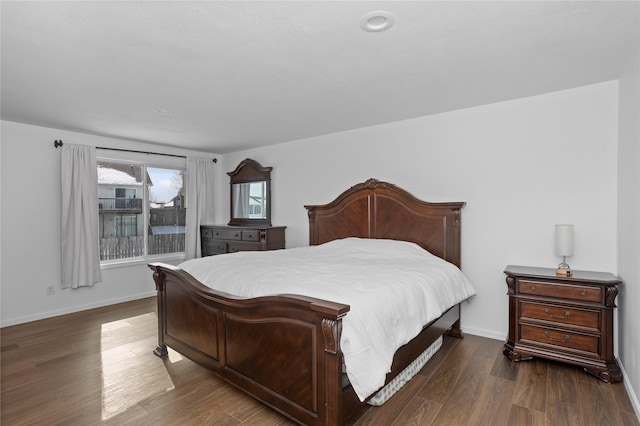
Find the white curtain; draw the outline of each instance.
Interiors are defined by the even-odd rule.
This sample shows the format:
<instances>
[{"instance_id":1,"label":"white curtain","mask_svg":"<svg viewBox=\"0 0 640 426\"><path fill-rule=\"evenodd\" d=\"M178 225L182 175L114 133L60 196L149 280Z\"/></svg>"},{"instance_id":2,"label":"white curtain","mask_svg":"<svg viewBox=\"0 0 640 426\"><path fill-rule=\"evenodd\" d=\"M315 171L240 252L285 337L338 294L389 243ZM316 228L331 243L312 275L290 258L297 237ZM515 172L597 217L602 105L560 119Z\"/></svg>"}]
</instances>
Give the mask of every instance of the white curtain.
<instances>
[{"instance_id":1,"label":"white curtain","mask_svg":"<svg viewBox=\"0 0 640 426\"><path fill-rule=\"evenodd\" d=\"M91 286L101 281L101 276L99 252L99 222L97 168L95 147L69 144L65 143L62 147L61 166L62 201L62 288L76 288L84 286Z\"/></svg>"},{"instance_id":2,"label":"white curtain","mask_svg":"<svg viewBox=\"0 0 640 426\"><path fill-rule=\"evenodd\" d=\"M186 218L186 226L185 245L186 259L192 259L201 256L200 224L213 224L214 214L213 188L214 176L214 165L212 159L198 158L187 157L186 198L187 205Z\"/></svg>"},{"instance_id":3,"label":"white curtain","mask_svg":"<svg viewBox=\"0 0 640 426\"><path fill-rule=\"evenodd\" d=\"M250 196L250 183L243 183L241 184L233 184L232 193L234 211L233 214L233 218L249 218L250 216L249 206Z\"/></svg>"}]
</instances>

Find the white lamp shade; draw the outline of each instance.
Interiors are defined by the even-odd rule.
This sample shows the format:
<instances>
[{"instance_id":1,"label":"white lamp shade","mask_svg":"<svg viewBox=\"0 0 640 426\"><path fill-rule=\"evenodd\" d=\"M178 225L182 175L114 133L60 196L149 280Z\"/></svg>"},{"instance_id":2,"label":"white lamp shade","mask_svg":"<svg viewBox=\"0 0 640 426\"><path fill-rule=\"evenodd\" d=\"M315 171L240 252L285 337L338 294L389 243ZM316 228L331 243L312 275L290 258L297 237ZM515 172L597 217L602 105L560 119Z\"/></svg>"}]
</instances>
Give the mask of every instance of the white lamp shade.
<instances>
[{"instance_id":1,"label":"white lamp shade","mask_svg":"<svg viewBox=\"0 0 640 426\"><path fill-rule=\"evenodd\" d=\"M573 256L573 225L565 224L556 224L555 227L555 254L558 256Z\"/></svg>"}]
</instances>

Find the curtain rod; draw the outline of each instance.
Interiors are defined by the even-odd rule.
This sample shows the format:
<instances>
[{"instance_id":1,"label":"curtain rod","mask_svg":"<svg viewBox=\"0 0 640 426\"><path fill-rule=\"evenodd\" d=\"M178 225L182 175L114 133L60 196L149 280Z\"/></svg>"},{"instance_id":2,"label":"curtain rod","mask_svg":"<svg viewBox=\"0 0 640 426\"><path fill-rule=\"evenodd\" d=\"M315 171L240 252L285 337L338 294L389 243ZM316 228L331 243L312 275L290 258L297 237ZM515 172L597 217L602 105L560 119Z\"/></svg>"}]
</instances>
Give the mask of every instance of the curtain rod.
<instances>
[{"instance_id":1,"label":"curtain rod","mask_svg":"<svg viewBox=\"0 0 640 426\"><path fill-rule=\"evenodd\" d=\"M157 153L144 151L124 149L113 148L103 147L96 147L96 149L109 150L127 152L136 153L157 155L173 157L182 158L186 158L186 156L181 155L171 154ZM54 140L54 147L57 148L63 146L63 140ZM217 164L217 158L213 158L212 161Z\"/></svg>"}]
</instances>

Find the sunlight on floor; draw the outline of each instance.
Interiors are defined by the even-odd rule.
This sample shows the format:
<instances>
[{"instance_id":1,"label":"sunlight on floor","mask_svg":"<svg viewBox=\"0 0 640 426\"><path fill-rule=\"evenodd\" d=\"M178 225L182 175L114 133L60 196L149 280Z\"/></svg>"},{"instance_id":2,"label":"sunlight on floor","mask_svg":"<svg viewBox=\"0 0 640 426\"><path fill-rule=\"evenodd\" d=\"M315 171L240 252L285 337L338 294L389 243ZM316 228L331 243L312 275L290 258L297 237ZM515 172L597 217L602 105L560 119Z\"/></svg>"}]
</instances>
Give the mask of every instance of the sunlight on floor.
<instances>
[{"instance_id":1,"label":"sunlight on floor","mask_svg":"<svg viewBox=\"0 0 640 426\"><path fill-rule=\"evenodd\" d=\"M168 359L171 363L175 363L184 359L179 353L175 351L170 348L168 348Z\"/></svg>"},{"instance_id":2,"label":"sunlight on floor","mask_svg":"<svg viewBox=\"0 0 640 426\"><path fill-rule=\"evenodd\" d=\"M154 312L117 321L103 324L101 328L102 395L102 419L105 420L121 413L141 402L153 396L161 394L174 389L174 385L164 365L163 361L152 353L158 337L144 335L144 330L155 329L149 326L149 322L156 324L158 320ZM173 363L177 362L183 358L174 351L170 351L169 360Z\"/></svg>"}]
</instances>

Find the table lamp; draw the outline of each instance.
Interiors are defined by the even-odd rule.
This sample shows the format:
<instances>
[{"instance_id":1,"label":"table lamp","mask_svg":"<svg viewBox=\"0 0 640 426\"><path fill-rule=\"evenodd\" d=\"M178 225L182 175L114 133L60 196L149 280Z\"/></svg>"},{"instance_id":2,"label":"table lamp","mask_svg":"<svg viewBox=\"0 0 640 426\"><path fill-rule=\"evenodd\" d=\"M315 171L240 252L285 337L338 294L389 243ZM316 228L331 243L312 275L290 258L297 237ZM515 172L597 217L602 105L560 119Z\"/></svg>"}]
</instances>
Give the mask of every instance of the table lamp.
<instances>
[{"instance_id":1,"label":"table lamp","mask_svg":"<svg viewBox=\"0 0 640 426\"><path fill-rule=\"evenodd\" d=\"M569 265L566 262L566 256L573 256L573 225L567 224L555 224L555 254L563 258L562 262L557 267L556 274L560 276L571 276L572 272Z\"/></svg>"}]
</instances>

